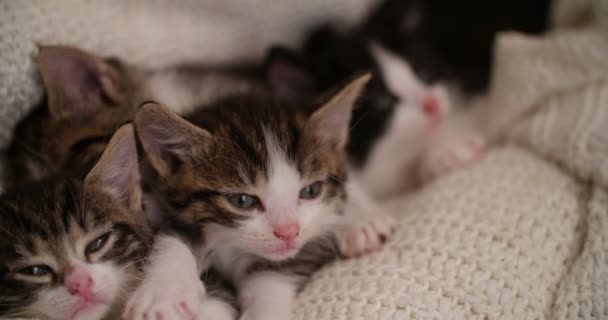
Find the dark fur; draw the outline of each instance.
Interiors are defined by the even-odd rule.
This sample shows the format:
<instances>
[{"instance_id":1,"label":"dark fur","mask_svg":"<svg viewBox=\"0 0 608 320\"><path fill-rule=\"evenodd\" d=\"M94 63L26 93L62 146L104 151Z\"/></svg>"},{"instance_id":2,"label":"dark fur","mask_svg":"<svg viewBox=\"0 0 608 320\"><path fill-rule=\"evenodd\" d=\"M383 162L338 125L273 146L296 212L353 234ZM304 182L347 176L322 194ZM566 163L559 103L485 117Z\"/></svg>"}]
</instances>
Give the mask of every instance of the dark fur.
<instances>
[{"instance_id":1,"label":"dark fur","mask_svg":"<svg viewBox=\"0 0 608 320\"><path fill-rule=\"evenodd\" d=\"M39 315L29 313L27 308L35 299L37 291L43 288L62 286L68 265L62 252L64 240L74 236L74 225L69 224L72 218L77 222L78 226L86 232L102 225L110 224L117 239L113 248L101 257L100 261L112 259L129 270L130 278L125 288L133 287L139 279L151 241L151 233L141 215L128 211L116 200L102 191L71 178L49 177L38 183L28 184L8 192L0 198L0 315L11 317L35 317ZM25 252L35 255L41 250L50 253L60 262L60 268L53 278L51 284L35 284L14 279L15 263ZM38 240L43 241L48 249L42 249L36 246Z\"/></svg>"},{"instance_id":2,"label":"dark fur","mask_svg":"<svg viewBox=\"0 0 608 320\"><path fill-rule=\"evenodd\" d=\"M348 32L340 33L328 23L311 31L298 52L279 47L271 49L265 64L266 76L276 94L292 99L305 99L344 81L356 73L369 70L375 74L357 109L353 112L348 153L352 166L362 167L376 141L381 139L393 114L396 99L383 82L376 64L368 48L369 41L373 40L404 58L412 67L422 81L430 84L438 82L454 84L467 94L478 94L486 91L491 75L492 55L495 38L498 32L512 30L533 34L538 34L546 30L551 0L528 1L524 0L490 2L479 0L457 1L423 0L387 0L380 3L360 26Z\"/></svg>"},{"instance_id":3,"label":"dark fur","mask_svg":"<svg viewBox=\"0 0 608 320\"><path fill-rule=\"evenodd\" d=\"M52 175L63 174L81 178L91 169L103 151L112 134L123 124L132 119L139 101L135 94L138 80L136 72L116 59L101 59L75 48L50 46L42 47L36 60L46 91L46 95L42 102L24 119L17 126L13 142L7 151L9 171L8 184L15 185ZM76 87L82 94L78 96L68 93ZM70 67L56 67L59 61L67 65L69 60ZM109 80L105 86L99 81L103 77Z\"/></svg>"}]
</instances>

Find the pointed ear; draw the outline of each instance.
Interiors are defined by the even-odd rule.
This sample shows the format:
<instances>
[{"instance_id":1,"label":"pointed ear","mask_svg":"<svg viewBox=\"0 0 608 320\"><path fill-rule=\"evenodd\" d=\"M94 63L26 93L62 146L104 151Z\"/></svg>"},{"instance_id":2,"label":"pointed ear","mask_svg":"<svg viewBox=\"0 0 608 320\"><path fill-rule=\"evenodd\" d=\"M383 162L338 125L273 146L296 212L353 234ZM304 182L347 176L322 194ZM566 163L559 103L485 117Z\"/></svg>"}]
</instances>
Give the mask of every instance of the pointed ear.
<instances>
[{"instance_id":1,"label":"pointed ear","mask_svg":"<svg viewBox=\"0 0 608 320\"><path fill-rule=\"evenodd\" d=\"M183 165L192 161L192 157L198 150L206 145L205 142L210 140L212 136L209 132L196 126L185 120L161 105L153 102L146 102L139 109L135 117L135 125L137 134L147 158L160 176L165 177L175 173Z\"/></svg>"},{"instance_id":2,"label":"pointed ear","mask_svg":"<svg viewBox=\"0 0 608 320\"><path fill-rule=\"evenodd\" d=\"M85 185L101 188L112 194L117 198L128 208L132 210L141 210L141 198L140 177L137 151L133 127L131 124L124 125L115 132L102 155L94 167L85 178Z\"/></svg>"},{"instance_id":3,"label":"pointed ear","mask_svg":"<svg viewBox=\"0 0 608 320\"><path fill-rule=\"evenodd\" d=\"M296 101L311 98L315 96L315 86L313 77L301 62L297 56L289 50L281 47L272 47L264 64L265 77L274 95L289 101Z\"/></svg>"},{"instance_id":4,"label":"pointed ear","mask_svg":"<svg viewBox=\"0 0 608 320\"><path fill-rule=\"evenodd\" d=\"M355 104L361 93L372 76L368 73L357 77L351 81L334 95L319 109L313 113L308 121L309 131L316 132L328 141L333 141L340 148L346 144L348 138L348 134L352 112Z\"/></svg>"},{"instance_id":5,"label":"pointed ear","mask_svg":"<svg viewBox=\"0 0 608 320\"><path fill-rule=\"evenodd\" d=\"M379 67L385 84L391 92L408 96L414 93L424 92L424 86L418 78L407 61L386 49L377 43L371 42L369 45L370 50Z\"/></svg>"},{"instance_id":6,"label":"pointed ear","mask_svg":"<svg viewBox=\"0 0 608 320\"><path fill-rule=\"evenodd\" d=\"M119 75L116 69L95 56L74 48L62 46L41 46L38 55L35 60L41 75L48 97L49 112L54 119L81 118L89 115L102 108L116 106L122 99L119 81Z\"/></svg>"}]
</instances>

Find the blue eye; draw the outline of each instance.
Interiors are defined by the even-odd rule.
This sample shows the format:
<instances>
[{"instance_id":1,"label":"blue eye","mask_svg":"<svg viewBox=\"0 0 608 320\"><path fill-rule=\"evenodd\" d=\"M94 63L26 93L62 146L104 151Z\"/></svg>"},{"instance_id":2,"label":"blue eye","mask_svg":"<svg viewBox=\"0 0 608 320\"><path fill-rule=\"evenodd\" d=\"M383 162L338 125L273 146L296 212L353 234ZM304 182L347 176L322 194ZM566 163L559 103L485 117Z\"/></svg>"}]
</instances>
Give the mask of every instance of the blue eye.
<instances>
[{"instance_id":1,"label":"blue eye","mask_svg":"<svg viewBox=\"0 0 608 320\"><path fill-rule=\"evenodd\" d=\"M321 181L318 181L306 186L300 190L299 195L300 199L313 199L319 196L322 190L323 185Z\"/></svg>"},{"instance_id":2,"label":"blue eye","mask_svg":"<svg viewBox=\"0 0 608 320\"><path fill-rule=\"evenodd\" d=\"M22 268L17 271L17 273L28 276L39 277L49 275L53 273L53 271L49 266L45 265L32 265L34 266L29 266Z\"/></svg>"},{"instance_id":3,"label":"blue eye","mask_svg":"<svg viewBox=\"0 0 608 320\"><path fill-rule=\"evenodd\" d=\"M236 208L243 210L249 210L253 209L259 205L259 199L255 196L250 195L246 194L230 194L225 196L229 203Z\"/></svg>"}]
</instances>

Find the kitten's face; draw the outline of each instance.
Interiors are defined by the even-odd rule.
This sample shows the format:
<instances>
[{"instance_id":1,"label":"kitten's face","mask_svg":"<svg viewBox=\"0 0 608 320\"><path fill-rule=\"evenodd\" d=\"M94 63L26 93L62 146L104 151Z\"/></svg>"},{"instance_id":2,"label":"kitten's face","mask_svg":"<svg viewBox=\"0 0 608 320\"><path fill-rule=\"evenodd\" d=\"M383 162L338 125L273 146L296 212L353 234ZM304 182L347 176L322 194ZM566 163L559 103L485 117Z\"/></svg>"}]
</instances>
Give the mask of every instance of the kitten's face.
<instances>
[{"instance_id":1,"label":"kitten's face","mask_svg":"<svg viewBox=\"0 0 608 320\"><path fill-rule=\"evenodd\" d=\"M136 115L136 126L140 139L152 165L161 176L168 202L175 210L175 220L178 225L204 228L202 235L192 232L195 237L202 237L213 247L225 245L272 260L281 260L294 256L305 243L327 231L341 212L346 195L343 184L347 178L344 148L352 104L366 80L358 79L311 115L309 111L297 109L275 100L250 97L227 100L214 107L203 110L189 118L197 127L169 113L158 105L146 105Z\"/></svg>"},{"instance_id":2,"label":"kitten's face","mask_svg":"<svg viewBox=\"0 0 608 320\"><path fill-rule=\"evenodd\" d=\"M96 172L92 172L84 183L68 179L50 178L9 192L0 198L0 315L11 317L32 317L46 319L100 319L116 317L125 296L137 282L151 241L151 234L141 213L135 207L135 201L125 202L112 195L112 184L117 186L130 179L120 181L114 177L110 184L105 183L100 166ZM132 176L133 170L124 165L124 176ZM126 194L132 194L128 187L121 190ZM122 166L128 162L119 159ZM124 185L131 185L130 181Z\"/></svg>"},{"instance_id":3,"label":"kitten's face","mask_svg":"<svg viewBox=\"0 0 608 320\"><path fill-rule=\"evenodd\" d=\"M74 48L66 47L41 47L36 61L46 90L46 98L38 108L20 123L16 130L15 139L12 148L14 163L13 169L21 171L14 178L21 181L41 178L50 174L64 173L68 172L82 179L99 158L111 136L118 127L125 122L132 119L135 111L134 104L134 80L127 68L117 61L104 61L92 55Z\"/></svg>"},{"instance_id":4,"label":"kitten's face","mask_svg":"<svg viewBox=\"0 0 608 320\"><path fill-rule=\"evenodd\" d=\"M450 106L448 102L447 93L444 87L440 85L429 86L418 78L407 61L377 44L372 44L370 49L379 68L382 79L385 86L384 90L395 98L393 102L394 114L393 126L399 135L413 137L418 137L428 133L441 124L450 111ZM380 107L381 103L374 103L376 108Z\"/></svg>"}]
</instances>

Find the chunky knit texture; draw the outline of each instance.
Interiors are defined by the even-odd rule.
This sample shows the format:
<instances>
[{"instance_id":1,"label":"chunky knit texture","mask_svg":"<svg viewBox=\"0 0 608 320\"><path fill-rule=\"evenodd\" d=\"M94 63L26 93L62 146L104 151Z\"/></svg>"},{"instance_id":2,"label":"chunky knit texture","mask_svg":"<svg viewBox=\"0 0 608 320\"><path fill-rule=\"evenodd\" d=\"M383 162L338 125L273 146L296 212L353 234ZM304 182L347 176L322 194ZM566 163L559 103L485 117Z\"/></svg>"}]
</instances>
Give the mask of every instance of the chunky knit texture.
<instances>
[{"instance_id":1,"label":"chunky knit texture","mask_svg":"<svg viewBox=\"0 0 608 320\"><path fill-rule=\"evenodd\" d=\"M478 163L432 183L419 192L403 196L386 204L399 218L399 229L383 251L358 259L334 263L320 271L298 297L295 306L295 319L608 319L608 59L608 0L562 0L554 10L555 31L545 37L526 37L516 34L502 34L496 47L495 73L489 95L480 115L491 138L499 144ZM298 31L327 17L339 18L346 22L353 22L370 4L366 1L292 1L260 6L261 0L240 2L238 6L224 2L187 0L169 5L162 1L5 0L0 3L0 145L5 146L11 129L42 94L29 55L35 52L34 42L75 44L103 55L115 54L133 63L162 66L184 60L217 63L259 58L270 41L296 43Z\"/></svg>"}]
</instances>

